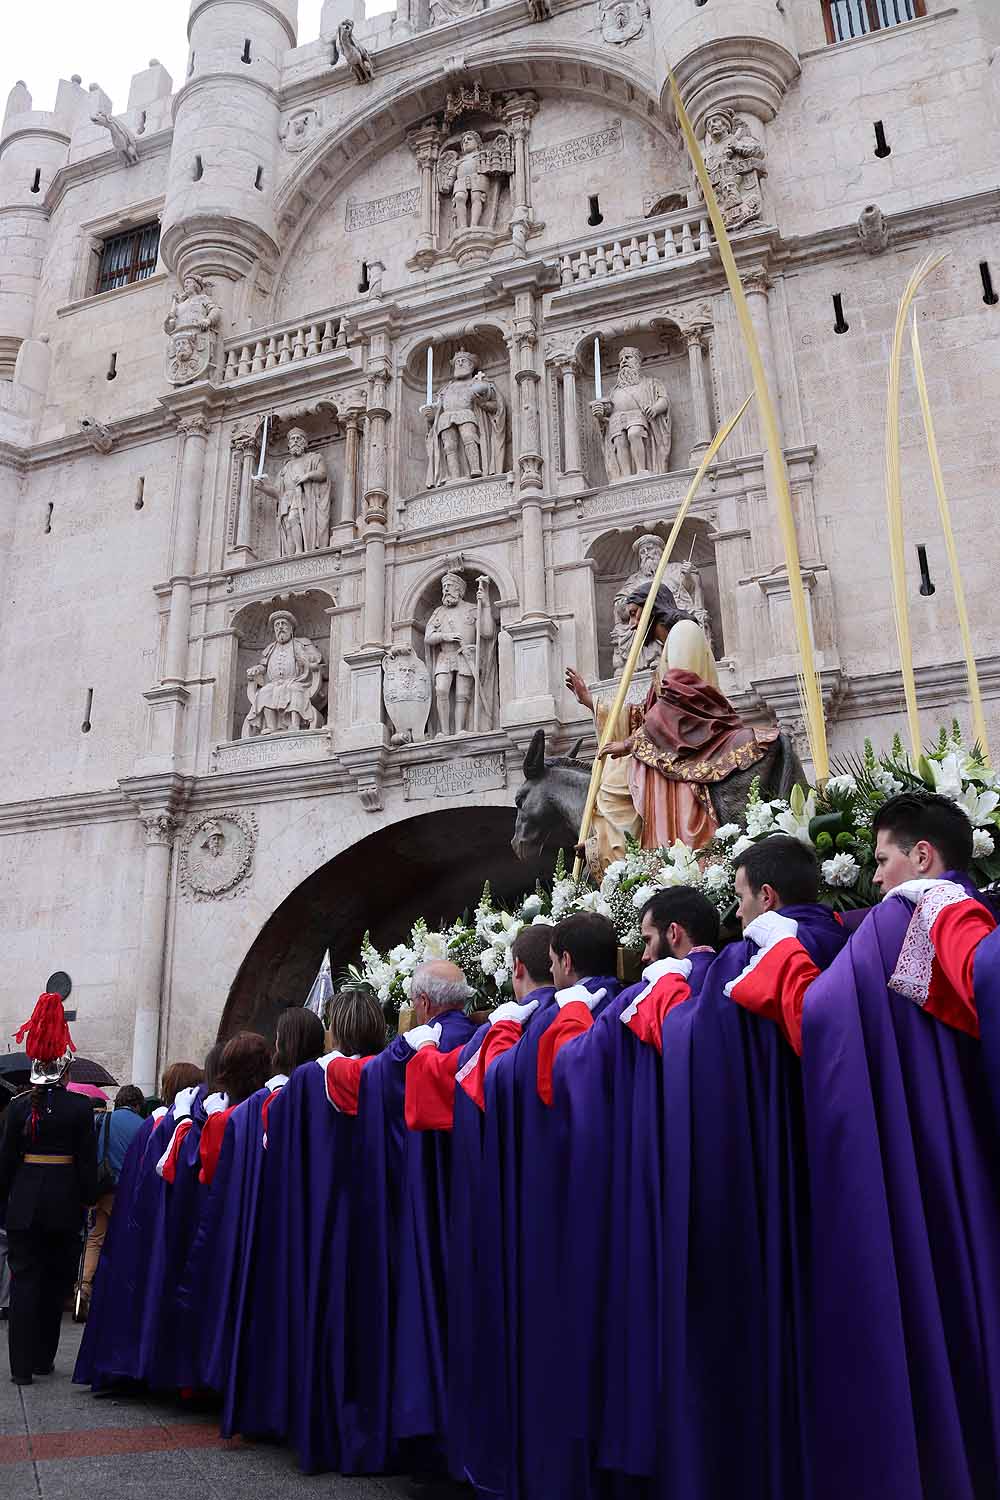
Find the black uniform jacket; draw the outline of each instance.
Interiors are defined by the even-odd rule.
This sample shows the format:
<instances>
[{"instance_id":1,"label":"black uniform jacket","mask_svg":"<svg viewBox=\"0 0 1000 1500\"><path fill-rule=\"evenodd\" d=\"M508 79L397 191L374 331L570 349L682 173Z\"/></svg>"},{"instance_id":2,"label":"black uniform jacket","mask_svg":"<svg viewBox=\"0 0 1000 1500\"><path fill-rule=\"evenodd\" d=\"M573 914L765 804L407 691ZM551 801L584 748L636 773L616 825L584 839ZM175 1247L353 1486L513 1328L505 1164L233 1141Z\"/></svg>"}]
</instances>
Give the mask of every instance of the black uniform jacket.
<instances>
[{"instance_id":1,"label":"black uniform jacket","mask_svg":"<svg viewBox=\"0 0 1000 1500\"><path fill-rule=\"evenodd\" d=\"M86 1096L68 1093L62 1086L46 1087L38 1104L34 1133L32 1133L32 1090L16 1097L3 1115L3 1133L0 1142L0 1218L5 1214L7 1231L69 1231L80 1228L84 1207L96 1202L98 1165L92 1105ZM34 1164L23 1161L27 1154L68 1156L73 1159L70 1165Z\"/></svg>"}]
</instances>

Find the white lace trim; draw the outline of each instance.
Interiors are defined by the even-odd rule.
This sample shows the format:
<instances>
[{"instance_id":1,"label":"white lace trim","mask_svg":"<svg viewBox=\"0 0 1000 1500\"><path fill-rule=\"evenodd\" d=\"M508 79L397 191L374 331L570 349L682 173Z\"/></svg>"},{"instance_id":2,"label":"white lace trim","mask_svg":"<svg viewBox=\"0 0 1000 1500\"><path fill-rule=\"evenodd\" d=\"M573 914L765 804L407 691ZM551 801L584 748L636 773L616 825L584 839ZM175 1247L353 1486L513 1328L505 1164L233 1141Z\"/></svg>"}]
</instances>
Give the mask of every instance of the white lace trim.
<instances>
[{"instance_id":1,"label":"white lace trim","mask_svg":"<svg viewBox=\"0 0 1000 1500\"><path fill-rule=\"evenodd\" d=\"M888 983L890 989L922 1007L927 1003L935 953L931 933L935 920L945 908L971 899L961 886L949 881L935 880L918 895L915 907L902 944L895 969ZM900 894L903 900L911 899L909 894L898 889L892 894Z\"/></svg>"}]
</instances>

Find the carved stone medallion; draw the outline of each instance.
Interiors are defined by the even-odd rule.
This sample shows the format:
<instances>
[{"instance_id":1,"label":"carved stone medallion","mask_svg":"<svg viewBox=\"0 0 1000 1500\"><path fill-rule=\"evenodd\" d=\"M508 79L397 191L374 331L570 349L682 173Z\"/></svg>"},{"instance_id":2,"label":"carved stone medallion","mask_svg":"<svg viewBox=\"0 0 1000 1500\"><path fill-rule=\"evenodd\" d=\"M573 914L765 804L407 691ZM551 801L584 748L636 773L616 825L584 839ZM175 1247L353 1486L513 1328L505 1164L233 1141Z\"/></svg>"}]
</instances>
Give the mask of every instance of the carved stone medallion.
<instances>
[{"instance_id":1,"label":"carved stone medallion","mask_svg":"<svg viewBox=\"0 0 1000 1500\"><path fill-rule=\"evenodd\" d=\"M184 833L180 854L180 879L182 887L194 900L207 900L231 897L252 872L257 832L256 817L250 812L227 810L206 815L189 824Z\"/></svg>"},{"instance_id":2,"label":"carved stone medallion","mask_svg":"<svg viewBox=\"0 0 1000 1500\"><path fill-rule=\"evenodd\" d=\"M601 30L604 41L613 44L624 44L640 36L650 15L649 0L599 0Z\"/></svg>"},{"instance_id":3,"label":"carved stone medallion","mask_svg":"<svg viewBox=\"0 0 1000 1500\"><path fill-rule=\"evenodd\" d=\"M287 152L295 154L303 150L310 144L320 127L320 116L314 108L306 108L298 111L290 116L279 134L283 147Z\"/></svg>"},{"instance_id":4,"label":"carved stone medallion","mask_svg":"<svg viewBox=\"0 0 1000 1500\"><path fill-rule=\"evenodd\" d=\"M166 360L166 375L170 384L176 386L187 384L206 375L211 364L214 340L210 333L185 329L176 333L169 339Z\"/></svg>"}]
</instances>

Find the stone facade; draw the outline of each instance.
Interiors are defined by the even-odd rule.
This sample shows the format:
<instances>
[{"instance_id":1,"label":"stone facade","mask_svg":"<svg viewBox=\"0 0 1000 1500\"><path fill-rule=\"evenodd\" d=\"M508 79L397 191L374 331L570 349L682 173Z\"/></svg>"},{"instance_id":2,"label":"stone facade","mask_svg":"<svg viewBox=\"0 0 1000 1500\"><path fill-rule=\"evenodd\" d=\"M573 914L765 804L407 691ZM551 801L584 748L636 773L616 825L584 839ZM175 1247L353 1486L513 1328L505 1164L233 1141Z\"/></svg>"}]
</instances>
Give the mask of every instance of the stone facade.
<instances>
[{"instance_id":1,"label":"stone facade","mask_svg":"<svg viewBox=\"0 0 1000 1500\"><path fill-rule=\"evenodd\" d=\"M156 62L134 77L126 110L72 79L45 112L16 84L0 132L0 668L7 689L0 729L1 928L0 1027L12 1031L55 968L72 974L79 1047L148 1086L165 1059L200 1053L217 1031L301 997L327 945L341 966L368 924L386 938L417 913L452 916L485 877L515 881L508 844L522 755L537 726L562 748L592 727L562 683L567 666L610 686L615 595L634 568L637 537L665 533L706 444L749 387L749 370L705 213L670 119L666 67L672 62L725 207L780 416L834 756L899 727L901 700L884 539L883 408L895 304L915 263L932 247L948 257L916 304L990 719L1000 736L1000 634L988 537L1000 451L990 414L1000 395L1000 313L983 275L995 278L1000 20L993 0L927 0L927 15L852 42L827 44L822 0L495 0L399 1L397 12L365 21L362 0L326 0L321 38L298 45L295 0L195 0L187 77L174 82ZM751 410L696 499L676 557L694 559L723 689L749 718L800 730L789 597L758 425ZM917 676L927 731L964 710L960 644L915 394L907 384L903 412L904 487ZM426 633L447 572L464 579L471 613L446 690L469 684L467 733L442 735ZM273 640L272 615L290 612L310 721L248 719L248 675ZM623 348L669 412L669 442L639 436L615 479L612 393ZM96 276L110 240L147 223L160 225L157 260L143 279L100 292ZM920 595L915 543L926 543L936 593ZM596 411L595 339L605 385Z\"/></svg>"}]
</instances>

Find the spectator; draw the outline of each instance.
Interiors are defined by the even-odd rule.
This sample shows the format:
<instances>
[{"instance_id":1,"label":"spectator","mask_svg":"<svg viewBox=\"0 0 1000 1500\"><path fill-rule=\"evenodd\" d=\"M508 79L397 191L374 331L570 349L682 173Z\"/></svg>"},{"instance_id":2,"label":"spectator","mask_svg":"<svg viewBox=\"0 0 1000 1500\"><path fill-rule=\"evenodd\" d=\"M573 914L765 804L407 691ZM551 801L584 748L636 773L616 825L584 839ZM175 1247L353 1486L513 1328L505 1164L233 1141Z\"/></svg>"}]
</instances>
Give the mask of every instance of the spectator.
<instances>
[{"instance_id":1,"label":"spectator","mask_svg":"<svg viewBox=\"0 0 1000 1500\"><path fill-rule=\"evenodd\" d=\"M115 1193L126 1153L131 1142L142 1126L144 1099L140 1089L132 1085L127 1085L118 1090L113 1110L98 1115L94 1123L97 1139L100 1194L93 1210L85 1250L77 1316L82 1322L87 1314L95 1275L114 1203Z\"/></svg>"}]
</instances>

